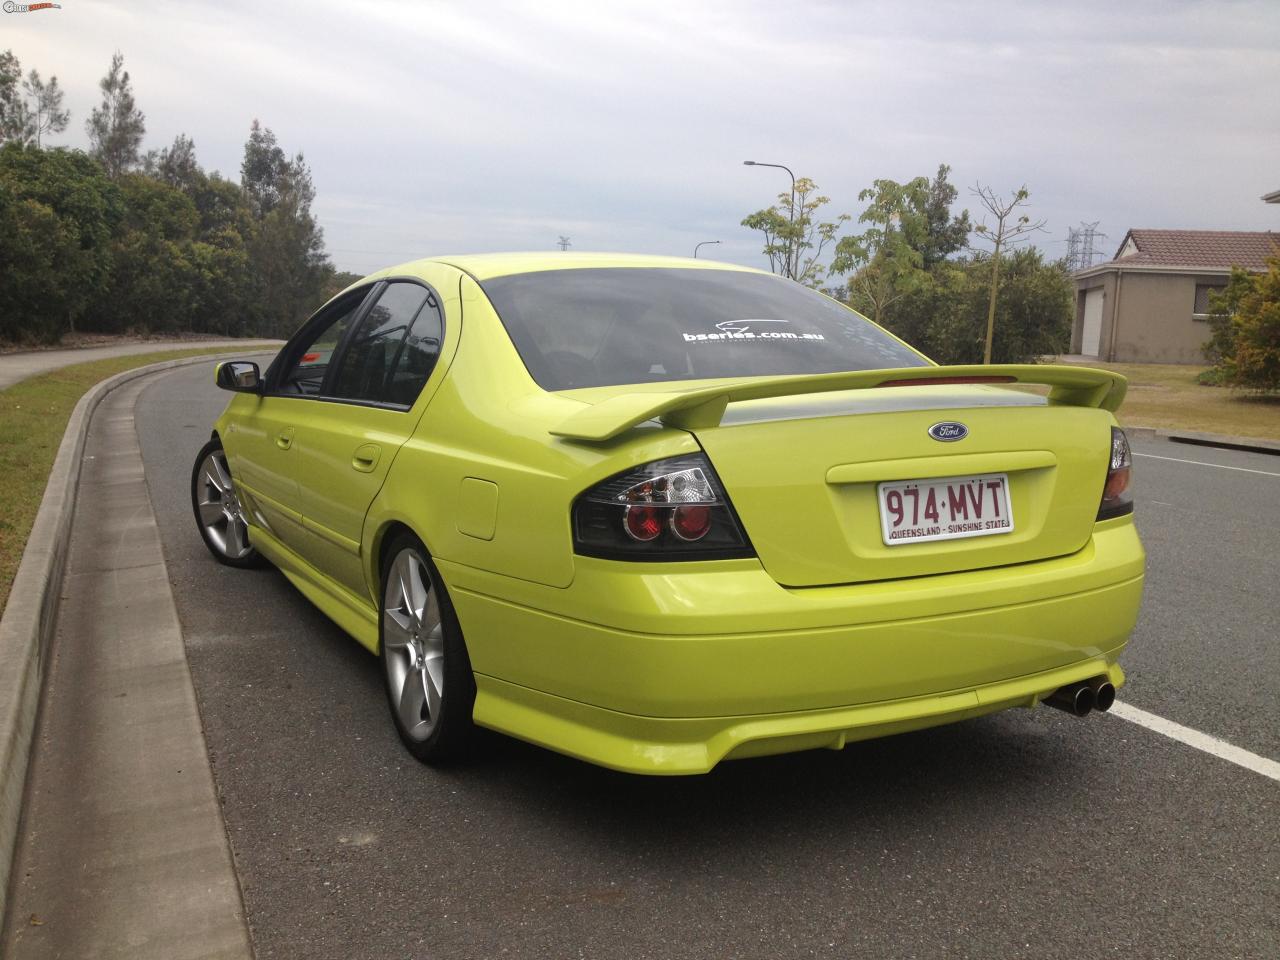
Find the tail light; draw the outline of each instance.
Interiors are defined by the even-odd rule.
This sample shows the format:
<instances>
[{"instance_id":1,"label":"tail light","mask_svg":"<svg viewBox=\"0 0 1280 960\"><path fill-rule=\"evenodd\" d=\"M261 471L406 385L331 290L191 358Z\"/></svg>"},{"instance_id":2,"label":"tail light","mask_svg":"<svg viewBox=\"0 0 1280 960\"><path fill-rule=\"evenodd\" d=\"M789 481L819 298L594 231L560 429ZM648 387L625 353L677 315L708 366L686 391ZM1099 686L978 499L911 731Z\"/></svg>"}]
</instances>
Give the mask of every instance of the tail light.
<instances>
[{"instance_id":1,"label":"tail light","mask_svg":"<svg viewBox=\"0 0 1280 960\"><path fill-rule=\"evenodd\" d=\"M1108 471L1097 519L1102 520L1129 514L1133 512L1133 502L1131 490L1132 455L1127 438L1123 431L1116 427L1111 427L1111 450Z\"/></svg>"},{"instance_id":2,"label":"tail light","mask_svg":"<svg viewBox=\"0 0 1280 960\"><path fill-rule=\"evenodd\" d=\"M755 556L753 551L708 460L700 454L655 461L614 476L579 495L572 510L575 552L583 555L626 560L676 560L721 559Z\"/></svg>"}]
</instances>

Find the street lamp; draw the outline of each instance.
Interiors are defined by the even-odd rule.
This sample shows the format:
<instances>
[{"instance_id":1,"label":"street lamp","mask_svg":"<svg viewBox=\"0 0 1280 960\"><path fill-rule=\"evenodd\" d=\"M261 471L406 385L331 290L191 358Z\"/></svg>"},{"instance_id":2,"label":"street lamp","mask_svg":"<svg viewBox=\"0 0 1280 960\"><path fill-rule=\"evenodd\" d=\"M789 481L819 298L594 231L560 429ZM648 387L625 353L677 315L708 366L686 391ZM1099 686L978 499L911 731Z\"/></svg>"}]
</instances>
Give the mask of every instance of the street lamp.
<instances>
[{"instance_id":1,"label":"street lamp","mask_svg":"<svg viewBox=\"0 0 1280 960\"><path fill-rule=\"evenodd\" d=\"M747 160L743 161L743 165L769 167L781 169L787 172L791 179L791 193L789 222L794 235L795 220L794 218L795 208L796 178L791 170L784 165ZM794 236L788 238L788 254L786 266L786 275L794 280L794 271L791 261L796 245Z\"/></svg>"},{"instance_id":2,"label":"street lamp","mask_svg":"<svg viewBox=\"0 0 1280 960\"><path fill-rule=\"evenodd\" d=\"M698 257L698 251L701 246L705 245L720 244L721 240L715 240L711 241L703 241L696 244L694 250L693 255L694 259Z\"/></svg>"}]
</instances>

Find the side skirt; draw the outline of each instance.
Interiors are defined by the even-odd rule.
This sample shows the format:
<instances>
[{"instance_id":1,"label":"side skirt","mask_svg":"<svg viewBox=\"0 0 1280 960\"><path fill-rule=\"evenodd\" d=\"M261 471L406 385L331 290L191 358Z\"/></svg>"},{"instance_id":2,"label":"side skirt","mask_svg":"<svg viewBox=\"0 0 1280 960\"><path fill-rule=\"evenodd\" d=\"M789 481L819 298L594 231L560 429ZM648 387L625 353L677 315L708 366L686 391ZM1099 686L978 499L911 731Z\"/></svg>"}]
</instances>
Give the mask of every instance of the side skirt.
<instances>
[{"instance_id":1,"label":"side skirt","mask_svg":"<svg viewBox=\"0 0 1280 960\"><path fill-rule=\"evenodd\" d=\"M365 601L316 569L261 527L255 525L250 527L250 538L253 545L284 574L297 589L321 611L372 653L377 654L379 638L377 612Z\"/></svg>"}]
</instances>

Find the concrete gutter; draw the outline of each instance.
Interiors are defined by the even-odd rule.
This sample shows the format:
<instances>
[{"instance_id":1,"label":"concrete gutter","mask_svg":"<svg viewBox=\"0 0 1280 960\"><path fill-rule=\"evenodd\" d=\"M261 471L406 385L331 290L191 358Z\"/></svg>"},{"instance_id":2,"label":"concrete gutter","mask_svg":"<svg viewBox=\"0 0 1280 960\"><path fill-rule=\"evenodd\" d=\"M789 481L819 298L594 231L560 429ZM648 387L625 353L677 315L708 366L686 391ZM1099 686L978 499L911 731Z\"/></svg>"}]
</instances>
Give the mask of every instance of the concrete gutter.
<instances>
[{"instance_id":1,"label":"concrete gutter","mask_svg":"<svg viewBox=\"0 0 1280 960\"><path fill-rule=\"evenodd\" d=\"M61 592L86 439L92 414L109 392L131 381L159 371L243 354L243 349L234 353L185 358L147 365L117 375L92 386L74 407L51 471L42 502L34 522L0 624L0 916L4 915L41 691L47 667L46 661Z\"/></svg>"},{"instance_id":2,"label":"concrete gutter","mask_svg":"<svg viewBox=\"0 0 1280 960\"><path fill-rule=\"evenodd\" d=\"M1261 438L1237 436L1176 429L1163 429L1127 426L1123 428L1130 439L1165 439L1178 443L1269 454L1280 455L1280 440Z\"/></svg>"}]
</instances>

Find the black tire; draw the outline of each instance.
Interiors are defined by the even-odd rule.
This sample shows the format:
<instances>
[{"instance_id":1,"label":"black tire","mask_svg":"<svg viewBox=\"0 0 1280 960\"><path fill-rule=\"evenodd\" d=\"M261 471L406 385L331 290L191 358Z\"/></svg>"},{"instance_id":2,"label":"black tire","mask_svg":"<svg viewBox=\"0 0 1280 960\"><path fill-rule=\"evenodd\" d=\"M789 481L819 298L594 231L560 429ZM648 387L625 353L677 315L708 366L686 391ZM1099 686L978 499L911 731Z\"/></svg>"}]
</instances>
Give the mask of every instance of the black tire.
<instances>
[{"instance_id":1,"label":"black tire","mask_svg":"<svg viewBox=\"0 0 1280 960\"><path fill-rule=\"evenodd\" d=\"M403 745L420 762L435 765L461 760L471 754L474 736L472 713L475 697L475 682L463 636L444 583L420 539L404 530L393 537L384 550L379 593L379 654L389 711ZM418 604L407 601L402 585L411 562L425 590L418 615L412 612ZM389 592L402 599L389 607ZM433 597L439 628L431 611ZM422 699L418 700L420 679ZM436 702L432 711L433 689Z\"/></svg>"},{"instance_id":2,"label":"black tire","mask_svg":"<svg viewBox=\"0 0 1280 960\"><path fill-rule=\"evenodd\" d=\"M191 479L191 501L198 531L213 557L221 563L238 568L251 568L263 566L266 561L250 542L239 501L230 485L231 475L220 440L214 437L200 449L193 465ZM220 471L217 479L208 469L214 462Z\"/></svg>"}]
</instances>

